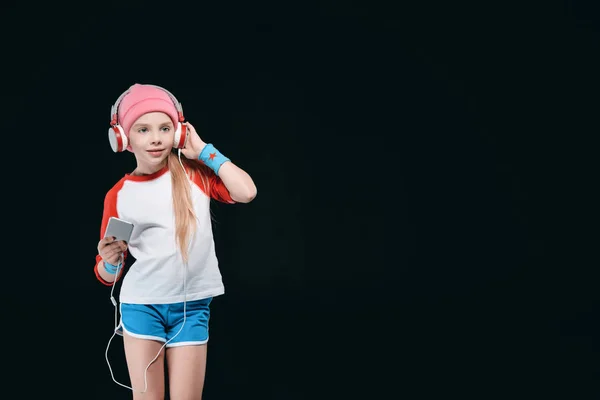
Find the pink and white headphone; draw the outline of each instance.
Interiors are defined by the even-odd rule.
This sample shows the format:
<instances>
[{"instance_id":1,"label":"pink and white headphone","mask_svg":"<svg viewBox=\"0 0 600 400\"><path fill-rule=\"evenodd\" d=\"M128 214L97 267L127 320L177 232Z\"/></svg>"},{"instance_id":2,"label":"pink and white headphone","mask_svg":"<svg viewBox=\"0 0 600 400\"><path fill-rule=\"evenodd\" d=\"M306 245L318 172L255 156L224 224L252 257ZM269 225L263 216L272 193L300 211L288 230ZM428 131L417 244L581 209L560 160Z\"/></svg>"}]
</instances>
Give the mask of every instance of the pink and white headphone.
<instances>
[{"instance_id":1,"label":"pink and white headphone","mask_svg":"<svg viewBox=\"0 0 600 400\"><path fill-rule=\"evenodd\" d=\"M123 129L119 124L118 119L118 108L121 101L129 92L129 89L119 96L119 97L111 108L111 126L108 130L108 136L111 147L114 152L122 152L126 150L128 146L128 139ZM154 85L146 85L157 88L165 92L173 102L177 110L179 121L174 133L173 147L179 149L184 148L187 140L187 125L183 124L185 120L181 103L167 90L161 87Z\"/></svg>"}]
</instances>

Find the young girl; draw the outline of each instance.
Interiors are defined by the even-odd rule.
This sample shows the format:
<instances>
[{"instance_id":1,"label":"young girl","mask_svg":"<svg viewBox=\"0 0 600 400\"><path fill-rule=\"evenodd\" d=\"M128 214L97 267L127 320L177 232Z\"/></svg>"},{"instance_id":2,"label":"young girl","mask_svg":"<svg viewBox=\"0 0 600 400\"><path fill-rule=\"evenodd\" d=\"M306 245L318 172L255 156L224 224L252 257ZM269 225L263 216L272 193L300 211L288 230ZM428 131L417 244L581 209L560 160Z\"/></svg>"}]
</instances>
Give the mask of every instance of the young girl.
<instances>
[{"instance_id":1,"label":"young girl","mask_svg":"<svg viewBox=\"0 0 600 400\"><path fill-rule=\"evenodd\" d=\"M213 297L224 294L224 287L218 266L211 226L210 199L230 204L251 202L256 195L256 187L250 176L218 151L213 145L204 143L192 125L184 121L181 106L172 94L157 86L135 84L119 98L113 107L111 127L109 133L114 151L131 151L137 160L137 168L118 181L105 196L100 240L94 269L97 279L105 285L112 286L121 278L128 252L135 258L123 280L120 295L120 323L114 332L123 335L125 353L134 399L163 399L165 395L164 362L166 358L171 399L201 399L204 383L208 337L209 305ZM133 223L134 227L129 244L104 235L111 216Z\"/></svg>"}]
</instances>

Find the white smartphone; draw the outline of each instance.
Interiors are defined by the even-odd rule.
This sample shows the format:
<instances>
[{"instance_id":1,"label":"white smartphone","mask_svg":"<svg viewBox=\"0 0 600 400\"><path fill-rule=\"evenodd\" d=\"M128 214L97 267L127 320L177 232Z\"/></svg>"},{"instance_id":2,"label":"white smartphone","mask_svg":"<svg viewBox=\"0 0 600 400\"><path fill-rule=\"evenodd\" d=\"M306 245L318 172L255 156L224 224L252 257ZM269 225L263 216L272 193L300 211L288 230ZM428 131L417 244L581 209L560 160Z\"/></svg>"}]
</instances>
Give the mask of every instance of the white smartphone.
<instances>
[{"instance_id":1,"label":"white smartphone","mask_svg":"<svg viewBox=\"0 0 600 400\"><path fill-rule=\"evenodd\" d=\"M109 219L104 237L115 237L118 242L122 240L129 244L134 225L127 221L115 217L111 217Z\"/></svg>"}]
</instances>

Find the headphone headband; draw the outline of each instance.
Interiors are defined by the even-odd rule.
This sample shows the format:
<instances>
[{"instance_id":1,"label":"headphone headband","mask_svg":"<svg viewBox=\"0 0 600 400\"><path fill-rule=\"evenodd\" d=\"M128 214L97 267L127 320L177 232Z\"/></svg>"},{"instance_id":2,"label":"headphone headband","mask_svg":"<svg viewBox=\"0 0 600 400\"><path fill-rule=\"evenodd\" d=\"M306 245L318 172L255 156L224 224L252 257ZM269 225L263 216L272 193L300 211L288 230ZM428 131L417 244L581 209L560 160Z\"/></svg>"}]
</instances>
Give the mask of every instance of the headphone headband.
<instances>
[{"instance_id":1,"label":"headphone headband","mask_svg":"<svg viewBox=\"0 0 600 400\"><path fill-rule=\"evenodd\" d=\"M179 121L182 122L185 120L183 115L183 111L181 103L177 100L175 96L165 88L156 85L148 84L143 85L148 86L156 88L165 92L170 98L174 104L176 108L178 113ZM120 95L113 106L111 106L111 125L118 125L118 107L123 98L130 92L131 88L128 89Z\"/></svg>"}]
</instances>

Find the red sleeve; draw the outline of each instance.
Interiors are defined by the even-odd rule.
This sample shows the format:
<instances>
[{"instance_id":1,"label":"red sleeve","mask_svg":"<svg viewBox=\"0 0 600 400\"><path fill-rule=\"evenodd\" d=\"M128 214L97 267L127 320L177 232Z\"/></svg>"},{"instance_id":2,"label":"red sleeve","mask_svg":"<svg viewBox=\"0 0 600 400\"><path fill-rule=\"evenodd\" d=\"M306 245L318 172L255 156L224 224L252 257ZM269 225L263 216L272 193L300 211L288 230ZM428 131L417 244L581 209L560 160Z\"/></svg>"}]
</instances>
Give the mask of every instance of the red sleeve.
<instances>
[{"instance_id":1,"label":"red sleeve","mask_svg":"<svg viewBox=\"0 0 600 400\"><path fill-rule=\"evenodd\" d=\"M117 211L117 196L119 191L122 186L123 182L121 181L106 194L104 202L104 206L100 232L100 239L103 238L107 227L108 221L110 217L119 217ZM99 253L96 257L96 262L94 268L94 272L98 280L103 284L107 286L112 286L114 282L107 282L98 274L98 264L102 259ZM127 251L125 251L123 255L123 264L120 269L116 281L117 281L122 277L127 256Z\"/></svg>"},{"instance_id":2,"label":"red sleeve","mask_svg":"<svg viewBox=\"0 0 600 400\"><path fill-rule=\"evenodd\" d=\"M231 197L229 191L226 187L221 178L216 175L213 170L209 168L199 161L195 172L193 180L200 189L210 197L215 200L225 203L231 204L235 204L235 202ZM205 182L208 182L208 191L206 187Z\"/></svg>"}]
</instances>

